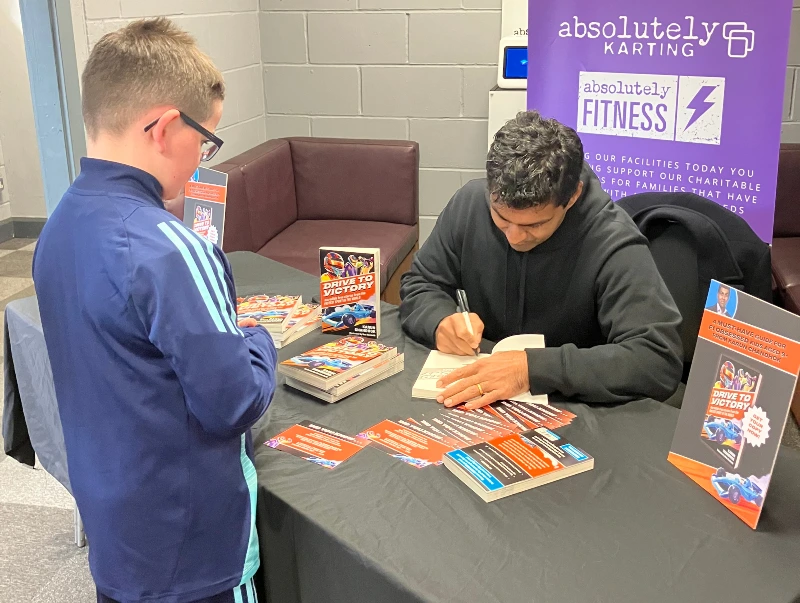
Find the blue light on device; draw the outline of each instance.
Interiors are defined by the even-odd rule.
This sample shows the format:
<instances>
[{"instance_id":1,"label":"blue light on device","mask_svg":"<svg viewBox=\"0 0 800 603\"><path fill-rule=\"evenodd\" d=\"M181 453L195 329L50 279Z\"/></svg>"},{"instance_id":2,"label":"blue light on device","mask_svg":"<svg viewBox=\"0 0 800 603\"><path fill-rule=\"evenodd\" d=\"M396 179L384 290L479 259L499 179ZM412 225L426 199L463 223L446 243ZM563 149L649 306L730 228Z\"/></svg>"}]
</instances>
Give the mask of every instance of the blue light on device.
<instances>
[{"instance_id":1,"label":"blue light on device","mask_svg":"<svg viewBox=\"0 0 800 603\"><path fill-rule=\"evenodd\" d=\"M508 36L501 39L499 45L497 87L501 89L527 89L528 60L528 36Z\"/></svg>"},{"instance_id":2,"label":"blue light on device","mask_svg":"<svg viewBox=\"0 0 800 603\"><path fill-rule=\"evenodd\" d=\"M525 47L506 47L504 55L503 78L510 80L527 78L528 64L528 49L526 45Z\"/></svg>"}]
</instances>

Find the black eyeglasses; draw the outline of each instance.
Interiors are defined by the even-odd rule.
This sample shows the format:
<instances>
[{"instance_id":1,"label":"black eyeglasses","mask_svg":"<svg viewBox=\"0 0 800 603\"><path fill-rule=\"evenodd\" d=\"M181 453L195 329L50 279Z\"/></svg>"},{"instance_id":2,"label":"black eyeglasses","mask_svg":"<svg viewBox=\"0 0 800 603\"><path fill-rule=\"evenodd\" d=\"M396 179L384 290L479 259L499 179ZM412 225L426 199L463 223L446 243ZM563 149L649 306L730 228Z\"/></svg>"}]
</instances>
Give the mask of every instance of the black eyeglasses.
<instances>
[{"instance_id":1,"label":"black eyeglasses","mask_svg":"<svg viewBox=\"0 0 800 603\"><path fill-rule=\"evenodd\" d=\"M223 144L223 141L198 123L189 117L181 111L180 116L185 123L192 128L203 135L206 139L202 144L201 161L206 162L213 158L219 150ZM158 118L143 129L146 133L158 123Z\"/></svg>"}]
</instances>

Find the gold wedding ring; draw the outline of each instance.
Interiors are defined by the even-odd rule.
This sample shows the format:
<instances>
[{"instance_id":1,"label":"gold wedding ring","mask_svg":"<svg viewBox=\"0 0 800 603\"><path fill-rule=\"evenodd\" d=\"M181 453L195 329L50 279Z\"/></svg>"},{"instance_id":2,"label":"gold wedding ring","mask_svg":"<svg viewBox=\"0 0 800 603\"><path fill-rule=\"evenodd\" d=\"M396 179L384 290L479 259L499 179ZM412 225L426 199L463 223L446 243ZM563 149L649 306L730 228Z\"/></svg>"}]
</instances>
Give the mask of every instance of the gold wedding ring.
<instances>
[{"instance_id":1,"label":"gold wedding ring","mask_svg":"<svg viewBox=\"0 0 800 603\"><path fill-rule=\"evenodd\" d=\"M481 397L482 395L483 397L484 393L483 389L480 383L478 383L477 386L477 388Z\"/></svg>"}]
</instances>

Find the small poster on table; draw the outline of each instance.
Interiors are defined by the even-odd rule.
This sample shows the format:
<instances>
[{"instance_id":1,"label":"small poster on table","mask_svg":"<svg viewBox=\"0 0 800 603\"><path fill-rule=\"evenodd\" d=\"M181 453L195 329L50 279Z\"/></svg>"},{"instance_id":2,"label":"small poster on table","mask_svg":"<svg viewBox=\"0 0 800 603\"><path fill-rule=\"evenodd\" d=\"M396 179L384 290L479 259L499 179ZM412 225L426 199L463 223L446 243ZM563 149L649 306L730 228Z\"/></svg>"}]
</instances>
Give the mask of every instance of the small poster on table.
<instances>
[{"instance_id":1,"label":"small poster on table","mask_svg":"<svg viewBox=\"0 0 800 603\"><path fill-rule=\"evenodd\" d=\"M184 224L198 234L221 248L223 241L227 183L227 174L206 168L199 167L185 187L184 217Z\"/></svg>"},{"instance_id":2,"label":"small poster on table","mask_svg":"<svg viewBox=\"0 0 800 603\"><path fill-rule=\"evenodd\" d=\"M754 530L757 526L765 501L800 367L800 317L721 283L712 280L706 302L696 349L678 422L668 460Z\"/></svg>"}]
</instances>

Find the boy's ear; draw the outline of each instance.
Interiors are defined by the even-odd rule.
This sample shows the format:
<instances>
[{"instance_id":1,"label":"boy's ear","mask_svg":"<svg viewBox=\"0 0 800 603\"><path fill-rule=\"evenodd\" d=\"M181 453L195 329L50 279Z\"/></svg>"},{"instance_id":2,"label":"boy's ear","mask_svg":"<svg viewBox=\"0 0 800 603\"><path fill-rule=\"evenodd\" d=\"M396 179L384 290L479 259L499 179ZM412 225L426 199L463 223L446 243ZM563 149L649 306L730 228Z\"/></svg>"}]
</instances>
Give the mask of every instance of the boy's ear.
<instances>
[{"instance_id":1,"label":"boy's ear","mask_svg":"<svg viewBox=\"0 0 800 603\"><path fill-rule=\"evenodd\" d=\"M149 132L155 142L158 146L160 152L164 153L166 150L166 130L169 125L173 123L176 119L180 120L180 112L176 109L171 109L163 113L154 127Z\"/></svg>"}]
</instances>

